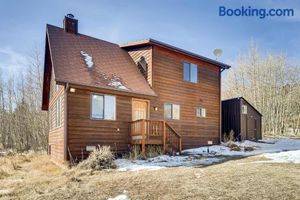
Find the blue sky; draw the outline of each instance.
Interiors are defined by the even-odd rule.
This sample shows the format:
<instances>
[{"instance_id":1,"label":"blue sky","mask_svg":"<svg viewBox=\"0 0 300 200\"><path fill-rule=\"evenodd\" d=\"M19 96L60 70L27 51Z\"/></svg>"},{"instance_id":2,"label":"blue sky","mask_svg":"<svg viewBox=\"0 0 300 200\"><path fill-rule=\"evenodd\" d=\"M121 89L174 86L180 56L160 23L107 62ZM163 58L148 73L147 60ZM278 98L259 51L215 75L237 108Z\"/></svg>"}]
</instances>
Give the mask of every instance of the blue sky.
<instances>
[{"instance_id":1,"label":"blue sky","mask_svg":"<svg viewBox=\"0 0 300 200\"><path fill-rule=\"evenodd\" d=\"M183 0L128 0L110 1L90 0L67 1L59 0L37 1L29 0L25 1L9 0L2 0L0 8L0 67L3 74L10 75L22 70L26 64L26 58L35 47L43 54L45 38L45 23L61 26L64 15L71 12L79 21L79 32L116 43L121 43L148 38L150 37L214 59L213 49L218 48L224 49L220 60L233 65L238 55L244 53L249 46L251 38L256 41L262 53L271 52L285 54L291 62L300 62L300 2L296 0L292 1L278 1L274 0L258 1L217 0L213 1ZM294 17L271 17L263 19L256 17L220 17L218 13L219 6L224 6L228 8L238 8L242 6L256 8L294 8Z\"/></svg>"}]
</instances>

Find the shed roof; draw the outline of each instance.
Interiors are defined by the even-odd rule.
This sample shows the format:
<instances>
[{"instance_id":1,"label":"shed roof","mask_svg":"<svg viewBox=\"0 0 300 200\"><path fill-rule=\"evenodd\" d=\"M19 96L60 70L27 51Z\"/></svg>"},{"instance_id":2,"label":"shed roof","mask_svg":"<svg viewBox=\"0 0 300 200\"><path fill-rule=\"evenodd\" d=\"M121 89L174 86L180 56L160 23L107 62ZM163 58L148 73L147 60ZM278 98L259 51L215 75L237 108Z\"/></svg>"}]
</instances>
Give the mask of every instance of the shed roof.
<instances>
[{"instance_id":1,"label":"shed roof","mask_svg":"<svg viewBox=\"0 0 300 200\"><path fill-rule=\"evenodd\" d=\"M263 116L254 106L247 101L244 97L240 96L241 97L236 97L228 99L222 100L222 102L225 101L240 100L242 99L256 111L259 115Z\"/></svg>"}]
</instances>

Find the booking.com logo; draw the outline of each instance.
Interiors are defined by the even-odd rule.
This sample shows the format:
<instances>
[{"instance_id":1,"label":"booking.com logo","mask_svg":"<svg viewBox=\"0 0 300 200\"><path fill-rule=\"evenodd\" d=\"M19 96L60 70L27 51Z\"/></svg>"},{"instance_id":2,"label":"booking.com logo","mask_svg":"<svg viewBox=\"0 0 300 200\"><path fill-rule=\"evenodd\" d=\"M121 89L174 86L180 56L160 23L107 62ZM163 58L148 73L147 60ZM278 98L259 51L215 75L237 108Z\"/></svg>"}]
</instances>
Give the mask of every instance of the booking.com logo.
<instances>
[{"instance_id":1,"label":"booking.com logo","mask_svg":"<svg viewBox=\"0 0 300 200\"><path fill-rule=\"evenodd\" d=\"M219 6L219 16L255 16L261 18L259 19L263 19L269 16L273 17L278 16L294 16L294 9L286 9L288 8L282 9L273 9L275 8L267 9L263 8L257 9L258 8L253 8L250 6L246 7L242 6L241 8L231 9L233 8L227 8L224 6Z\"/></svg>"}]
</instances>

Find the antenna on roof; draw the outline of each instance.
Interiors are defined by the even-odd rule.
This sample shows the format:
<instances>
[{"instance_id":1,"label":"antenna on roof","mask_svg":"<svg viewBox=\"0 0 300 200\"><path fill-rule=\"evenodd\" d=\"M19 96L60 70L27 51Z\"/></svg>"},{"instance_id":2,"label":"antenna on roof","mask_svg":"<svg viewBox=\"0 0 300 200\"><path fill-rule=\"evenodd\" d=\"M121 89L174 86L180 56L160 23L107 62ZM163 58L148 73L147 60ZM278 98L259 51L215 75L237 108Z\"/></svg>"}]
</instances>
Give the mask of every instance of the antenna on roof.
<instances>
[{"instance_id":1,"label":"antenna on roof","mask_svg":"<svg viewBox=\"0 0 300 200\"><path fill-rule=\"evenodd\" d=\"M222 49L217 48L216 50L215 48L213 52L216 57L216 60L218 60L220 56L221 56L223 51L222 50Z\"/></svg>"}]
</instances>

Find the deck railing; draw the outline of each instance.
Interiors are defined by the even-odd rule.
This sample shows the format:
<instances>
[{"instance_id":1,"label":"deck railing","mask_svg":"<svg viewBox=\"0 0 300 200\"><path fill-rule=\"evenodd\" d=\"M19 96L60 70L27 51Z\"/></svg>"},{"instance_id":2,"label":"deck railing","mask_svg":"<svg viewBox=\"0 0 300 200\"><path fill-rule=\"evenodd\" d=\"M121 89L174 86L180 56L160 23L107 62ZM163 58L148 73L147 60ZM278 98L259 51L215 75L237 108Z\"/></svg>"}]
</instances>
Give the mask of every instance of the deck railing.
<instances>
[{"instance_id":1,"label":"deck railing","mask_svg":"<svg viewBox=\"0 0 300 200\"><path fill-rule=\"evenodd\" d=\"M142 119L131 122L131 129L130 134L132 142L132 143L136 144L137 143L142 145L142 151L145 155L145 152L146 144L157 144L157 141L161 141L161 143L165 152L168 151L173 151L171 152L177 151L181 152L181 136L169 125L164 121L162 120L151 120Z\"/></svg>"},{"instance_id":2,"label":"deck railing","mask_svg":"<svg viewBox=\"0 0 300 200\"><path fill-rule=\"evenodd\" d=\"M175 149L175 151L179 151L181 154L182 146L182 141L181 137L170 125L166 123L166 132L165 136L166 138L165 140L169 147L170 148L171 148L172 152L173 154Z\"/></svg>"}]
</instances>

